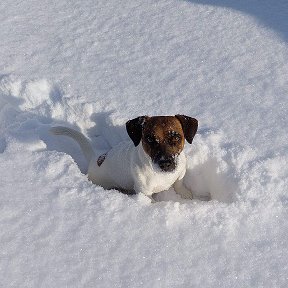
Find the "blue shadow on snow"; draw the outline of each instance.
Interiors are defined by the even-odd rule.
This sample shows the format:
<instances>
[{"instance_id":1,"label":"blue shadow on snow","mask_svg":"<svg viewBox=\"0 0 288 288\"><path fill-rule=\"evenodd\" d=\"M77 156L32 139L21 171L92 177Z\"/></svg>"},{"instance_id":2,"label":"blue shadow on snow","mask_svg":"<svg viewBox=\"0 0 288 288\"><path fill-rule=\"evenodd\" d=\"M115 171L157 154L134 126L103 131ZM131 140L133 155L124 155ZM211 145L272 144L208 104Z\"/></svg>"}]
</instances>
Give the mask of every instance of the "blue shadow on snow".
<instances>
[{"instance_id":1,"label":"blue shadow on snow","mask_svg":"<svg viewBox=\"0 0 288 288\"><path fill-rule=\"evenodd\" d=\"M213 6L217 6L229 8L242 12L258 19L262 24L268 28L272 29L276 32L286 41L288 41L288 0L279 0L275 1L267 0L185 0L185 1L197 4L209 5Z\"/></svg>"}]
</instances>

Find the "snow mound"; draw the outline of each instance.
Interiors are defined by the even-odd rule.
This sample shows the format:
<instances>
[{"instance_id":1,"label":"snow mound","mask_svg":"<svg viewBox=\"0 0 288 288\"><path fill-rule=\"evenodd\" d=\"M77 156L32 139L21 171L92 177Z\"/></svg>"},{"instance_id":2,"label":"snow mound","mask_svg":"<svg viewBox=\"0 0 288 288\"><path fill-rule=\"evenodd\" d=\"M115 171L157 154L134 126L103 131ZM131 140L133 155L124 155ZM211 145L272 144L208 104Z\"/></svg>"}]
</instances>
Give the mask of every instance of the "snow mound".
<instances>
[{"instance_id":1,"label":"snow mound","mask_svg":"<svg viewBox=\"0 0 288 288\"><path fill-rule=\"evenodd\" d=\"M42 151L47 150L63 152L72 156L80 169L84 174L87 169L87 164L77 144L72 140L65 137L55 137L47 132L51 126L59 124L79 129L79 126L88 127L81 132L92 137L96 150L99 154L121 141L128 138L124 124L113 126L113 122L108 113L91 113L93 109L80 110L86 106L81 103L76 104L76 100L66 95L59 85L54 84L45 79L25 81L9 76L1 78L0 87L1 98L3 103L0 115L6 125L6 135L13 135L14 140L8 144L21 143L22 148L31 151ZM236 178L233 174L236 170L232 167L232 162L228 163L228 153L223 146L225 142L224 135L221 131L216 132L212 130L202 131L200 130L191 148L186 144L186 150L189 166L185 178L185 185L192 190L196 199L205 200L211 199L229 203L233 202L238 191ZM172 189L154 197L159 201L183 201ZM0 138L0 150L2 154L6 148L6 138ZM80 125L76 120L81 118ZM94 105L88 104L86 108ZM74 121L70 122L71 117ZM74 105L70 105L71 101Z\"/></svg>"},{"instance_id":2,"label":"snow mound","mask_svg":"<svg viewBox=\"0 0 288 288\"><path fill-rule=\"evenodd\" d=\"M0 82L1 107L0 114L1 124L0 152L3 153L7 149L21 149L29 151L43 151L47 150L62 152L71 156L77 164L81 172L85 174L87 170L87 163L78 145L72 140L66 137L56 137L50 134L49 130L51 126L62 125L75 128L81 131L90 138L97 153L104 153L112 146L123 140L129 139L125 130L125 121L114 120L112 112L103 112L95 113L97 104L81 102L65 93L60 84L55 84L45 79L24 80L11 76L3 76ZM223 131L216 130L212 127L201 127L200 121L200 128L192 145L186 144L185 149L188 161L188 168L184 180L187 187L193 191L195 200L215 200L226 203L231 203L249 198L257 198L257 195L252 196L250 191L261 191L262 182L272 185L269 181L274 178L272 189L277 189L282 196L281 188L276 185L277 180L283 186L283 176L287 174L287 158L272 156L267 160L257 156L257 150L250 147L242 147L238 144L228 141ZM171 189L155 196L156 201L174 201L187 203ZM254 186L258 186L258 190L250 189Z\"/></svg>"},{"instance_id":3,"label":"snow mound","mask_svg":"<svg viewBox=\"0 0 288 288\"><path fill-rule=\"evenodd\" d=\"M217 200L223 202L230 203L234 201L238 192L238 185L235 173L235 168L229 159L231 151L227 150L227 147L223 147L225 143L225 137L221 131L207 131L204 133L199 135L195 142L195 149L191 151L188 163L189 167L186 176L186 184L194 193L195 197L203 198L207 197L208 199Z\"/></svg>"}]
</instances>

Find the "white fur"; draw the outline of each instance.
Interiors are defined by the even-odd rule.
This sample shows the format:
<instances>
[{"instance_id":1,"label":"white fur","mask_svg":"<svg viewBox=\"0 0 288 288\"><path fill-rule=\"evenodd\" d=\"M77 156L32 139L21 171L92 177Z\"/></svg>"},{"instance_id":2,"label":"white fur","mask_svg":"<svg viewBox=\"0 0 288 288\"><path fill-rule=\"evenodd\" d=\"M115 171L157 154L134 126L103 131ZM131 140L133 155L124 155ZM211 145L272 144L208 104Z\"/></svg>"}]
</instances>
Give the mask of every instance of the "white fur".
<instances>
[{"instance_id":1,"label":"white fur","mask_svg":"<svg viewBox=\"0 0 288 288\"><path fill-rule=\"evenodd\" d=\"M134 191L137 193L142 193L150 197L152 194L161 192L168 189L173 186L176 192L184 198L192 199L192 192L187 189L183 184L183 180L186 170L186 158L183 151L179 155L177 161L176 169L171 172L163 172L152 162L150 157L143 151L142 142L136 148L131 141L123 142L109 150L103 163L99 167L97 163L98 158L95 154L88 139L81 133L75 130L61 126L51 128L51 132L56 135L63 135L71 137L78 142L89 164L88 171L88 177L93 183L101 186L106 189L118 188L128 191Z\"/></svg>"}]
</instances>

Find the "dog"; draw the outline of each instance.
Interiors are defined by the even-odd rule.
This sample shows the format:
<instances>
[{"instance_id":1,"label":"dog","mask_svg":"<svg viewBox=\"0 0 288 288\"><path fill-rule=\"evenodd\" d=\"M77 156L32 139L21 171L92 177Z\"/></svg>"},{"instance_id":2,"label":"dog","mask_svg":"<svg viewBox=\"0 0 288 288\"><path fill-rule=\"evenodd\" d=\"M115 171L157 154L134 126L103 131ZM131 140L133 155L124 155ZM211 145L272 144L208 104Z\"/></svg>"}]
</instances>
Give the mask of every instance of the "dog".
<instances>
[{"instance_id":1,"label":"dog","mask_svg":"<svg viewBox=\"0 0 288 288\"><path fill-rule=\"evenodd\" d=\"M186 158L183 150L185 139L191 145L198 128L198 121L194 118L183 115L176 115L174 116L141 116L131 120L126 123L126 129L128 134L132 141L123 141L104 154L97 157L88 139L81 133L72 129L60 126L51 128L51 132L56 135L65 135L70 137L77 141L81 148L89 164L88 169L88 179L94 183L101 186L105 189L116 189L126 194L134 194L143 193L153 201L152 195L163 191L173 187L176 193L185 199L193 199L192 191L186 188L183 182L183 179L186 172Z\"/></svg>"}]
</instances>

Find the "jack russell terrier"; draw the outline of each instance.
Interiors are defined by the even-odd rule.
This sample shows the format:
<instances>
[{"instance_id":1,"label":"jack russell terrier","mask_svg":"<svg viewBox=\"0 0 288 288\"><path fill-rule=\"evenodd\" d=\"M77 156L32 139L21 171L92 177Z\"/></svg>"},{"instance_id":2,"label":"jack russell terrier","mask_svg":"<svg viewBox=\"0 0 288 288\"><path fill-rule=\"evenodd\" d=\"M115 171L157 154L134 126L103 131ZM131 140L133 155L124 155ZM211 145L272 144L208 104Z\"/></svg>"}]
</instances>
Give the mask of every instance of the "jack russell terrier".
<instances>
[{"instance_id":1,"label":"jack russell terrier","mask_svg":"<svg viewBox=\"0 0 288 288\"><path fill-rule=\"evenodd\" d=\"M192 199L192 192L184 186L183 179L186 172L186 158L183 151L185 139L191 144L198 127L198 121L194 118L183 115L176 115L174 116L157 116L151 117L145 116L141 116L127 122L126 127L127 132L132 141L125 141L120 143L104 154L99 157L96 156L88 139L81 133L75 130L60 126L51 128L51 132L56 135L65 135L70 137L77 141L81 148L89 164L88 169L88 179L94 183L101 186L105 189L116 189L126 194L143 193L153 201L152 195L168 189L172 186L177 194L186 199Z\"/></svg>"}]
</instances>

